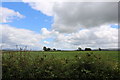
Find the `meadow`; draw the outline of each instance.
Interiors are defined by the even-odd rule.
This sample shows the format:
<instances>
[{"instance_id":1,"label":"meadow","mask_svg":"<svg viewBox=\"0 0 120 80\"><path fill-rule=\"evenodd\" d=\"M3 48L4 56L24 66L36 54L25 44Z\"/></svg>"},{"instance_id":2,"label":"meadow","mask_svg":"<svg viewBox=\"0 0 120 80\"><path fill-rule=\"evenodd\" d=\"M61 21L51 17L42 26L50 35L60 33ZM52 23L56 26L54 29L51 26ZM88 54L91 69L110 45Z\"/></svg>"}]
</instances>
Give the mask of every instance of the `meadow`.
<instances>
[{"instance_id":1,"label":"meadow","mask_svg":"<svg viewBox=\"0 0 120 80\"><path fill-rule=\"evenodd\" d=\"M82 80L87 80L91 79L98 80L120 80L120 76L119 78L120 73L118 57L118 51L3 51L2 54L2 68L3 72L2 77L4 80L17 79L17 80L20 79L45 79L58 78L60 79L67 78L71 79L76 80L80 78Z\"/></svg>"}]
</instances>

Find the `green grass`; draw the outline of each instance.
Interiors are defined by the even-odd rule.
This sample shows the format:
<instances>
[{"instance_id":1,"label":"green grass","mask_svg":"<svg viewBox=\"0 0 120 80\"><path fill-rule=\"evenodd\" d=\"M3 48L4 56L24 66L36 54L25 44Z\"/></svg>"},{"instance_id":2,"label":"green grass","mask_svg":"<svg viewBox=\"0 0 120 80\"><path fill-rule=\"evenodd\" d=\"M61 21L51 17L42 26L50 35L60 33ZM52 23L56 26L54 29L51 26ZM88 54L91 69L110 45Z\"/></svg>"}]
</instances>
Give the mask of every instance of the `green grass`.
<instances>
[{"instance_id":1,"label":"green grass","mask_svg":"<svg viewBox=\"0 0 120 80\"><path fill-rule=\"evenodd\" d=\"M118 60L118 51L53 51L55 52L51 51L52 52L48 51L50 52L46 51L32 51L30 52L20 52L23 54L27 54L31 55L35 57L36 56L42 56L47 55L47 57L52 57L53 56L57 58L68 58L72 59L75 57L73 56L79 55L77 56L85 55L87 53L93 53L95 55L104 57L109 60L109 59L113 60L114 59ZM18 54L17 55L21 53L19 52L14 52L14 54ZM6 53L5 55L7 55Z\"/></svg>"},{"instance_id":2,"label":"green grass","mask_svg":"<svg viewBox=\"0 0 120 80\"><path fill-rule=\"evenodd\" d=\"M114 80L119 79L118 57L118 51L50 51L52 52L45 51L47 52L41 51L34 51L28 52L30 51L24 52L20 52L3 52L2 59L3 57L3 79L9 79L14 78L21 79L34 78L32 79L41 78L74 78L91 79L95 79L99 78L103 80Z\"/></svg>"}]
</instances>

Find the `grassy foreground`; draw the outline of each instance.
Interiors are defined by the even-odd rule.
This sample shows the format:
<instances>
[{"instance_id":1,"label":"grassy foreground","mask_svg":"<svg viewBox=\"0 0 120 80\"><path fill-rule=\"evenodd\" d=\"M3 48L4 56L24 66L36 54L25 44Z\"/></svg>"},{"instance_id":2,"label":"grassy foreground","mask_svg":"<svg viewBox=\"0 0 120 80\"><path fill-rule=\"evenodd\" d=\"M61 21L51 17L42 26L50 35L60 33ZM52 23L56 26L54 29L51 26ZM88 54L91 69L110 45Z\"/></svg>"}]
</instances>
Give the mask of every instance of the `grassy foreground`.
<instances>
[{"instance_id":1,"label":"grassy foreground","mask_svg":"<svg viewBox=\"0 0 120 80\"><path fill-rule=\"evenodd\" d=\"M81 80L87 80L91 79L96 80L120 80L119 74L120 76L120 70L118 67L118 51L66 51L46 52L39 51L37 52L22 51L16 52L10 51L12 52L3 52L2 55L2 60L3 74L2 79L7 80L12 80L17 79L15 80L22 79L35 79L48 78L46 79L53 78L65 78L76 79L74 80L81 78Z\"/></svg>"}]
</instances>

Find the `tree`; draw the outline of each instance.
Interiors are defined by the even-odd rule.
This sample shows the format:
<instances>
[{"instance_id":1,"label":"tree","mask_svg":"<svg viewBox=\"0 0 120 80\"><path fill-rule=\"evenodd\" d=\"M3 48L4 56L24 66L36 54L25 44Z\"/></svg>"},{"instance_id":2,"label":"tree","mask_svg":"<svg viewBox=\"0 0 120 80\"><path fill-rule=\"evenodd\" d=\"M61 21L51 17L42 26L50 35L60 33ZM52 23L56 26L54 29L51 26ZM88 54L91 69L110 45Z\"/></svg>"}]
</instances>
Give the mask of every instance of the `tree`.
<instances>
[{"instance_id":1,"label":"tree","mask_svg":"<svg viewBox=\"0 0 120 80\"><path fill-rule=\"evenodd\" d=\"M47 49L44 45L43 50L46 51L47 51Z\"/></svg>"},{"instance_id":2,"label":"tree","mask_svg":"<svg viewBox=\"0 0 120 80\"><path fill-rule=\"evenodd\" d=\"M99 48L99 52L100 51L103 49Z\"/></svg>"},{"instance_id":3,"label":"tree","mask_svg":"<svg viewBox=\"0 0 120 80\"><path fill-rule=\"evenodd\" d=\"M91 48L85 48L85 51L91 51Z\"/></svg>"},{"instance_id":4,"label":"tree","mask_svg":"<svg viewBox=\"0 0 120 80\"><path fill-rule=\"evenodd\" d=\"M83 50L79 47L78 50L79 51Z\"/></svg>"},{"instance_id":5,"label":"tree","mask_svg":"<svg viewBox=\"0 0 120 80\"><path fill-rule=\"evenodd\" d=\"M55 47L53 50L54 51L56 51Z\"/></svg>"},{"instance_id":6,"label":"tree","mask_svg":"<svg viewBox=\"0 0 120 80\"><path fill-rule=\"evenodd\" d=\"M52 49L48 48L47 47L47 51L50 51Z\"/></svg>"}]
</instances>

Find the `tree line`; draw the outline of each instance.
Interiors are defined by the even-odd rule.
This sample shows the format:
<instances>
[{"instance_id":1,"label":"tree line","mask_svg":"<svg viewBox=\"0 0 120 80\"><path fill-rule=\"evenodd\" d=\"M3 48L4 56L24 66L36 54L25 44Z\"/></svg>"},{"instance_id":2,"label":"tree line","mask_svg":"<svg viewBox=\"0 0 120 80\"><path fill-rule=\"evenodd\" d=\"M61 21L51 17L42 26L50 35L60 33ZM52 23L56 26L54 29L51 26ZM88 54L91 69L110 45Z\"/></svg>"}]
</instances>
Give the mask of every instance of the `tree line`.
<instances>
[{"instance_id":1,"label":"tree line","mask_svg":"<svg viewBox=\"0 0 120 80\"><path fill-rule=\"evenodd\" d=\"M44 46L43 49L45 51L58 51L54 48L55 49L48 48Z\"/></svg>"},{"instance_id":2,"label":"tree line","mask_svg":"<svg viewBox=\"0 0 120 80\"><path fill-rule=\"evenodd\" d=\"M62 50L58 50L54 48L52 49L48 47L48 48L44 46L43 49L45 51L60 51ZM79 48L75 51L92 51L92 49L90 48L86 48L83 50L82 48L78 47ZM97 50L101 51L103 49L100 48Z\"/></svg>"}]
</instances>

